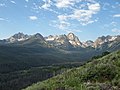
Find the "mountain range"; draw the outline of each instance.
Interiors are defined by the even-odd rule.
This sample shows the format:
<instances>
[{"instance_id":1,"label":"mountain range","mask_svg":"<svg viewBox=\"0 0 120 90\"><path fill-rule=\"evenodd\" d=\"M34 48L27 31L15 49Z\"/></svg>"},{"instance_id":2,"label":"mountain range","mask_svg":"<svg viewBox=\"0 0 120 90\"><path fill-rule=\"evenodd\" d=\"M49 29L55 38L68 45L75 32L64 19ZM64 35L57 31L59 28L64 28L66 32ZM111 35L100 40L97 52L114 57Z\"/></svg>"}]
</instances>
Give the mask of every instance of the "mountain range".
<instances>
[{"instance_id":1,"label":"mountain range","mask_svg":"<svg viewBox=\"0 0 120 90\"><path fill-rule=\"evenodd\" d=\"M26 53L28 52L24 51L24 48L30 49L28 50L32 49L30 55L33 53L37 53L39 53L36 55L42 54L43 56L43 53L40 52L43 52L43 50L46 54L44 54L45 55L47 56L49 54L51 57L55 56L59 57L58 56L62 59L63 58L69 61L84 61L89 59L93 57L94 56L99 55L106 51L111 52L118 50L120 50L120 35L113 36L107 35L109 36L103 36L99 37L94 41L89 40L85 42L81 42L77 36L73 33L68 33L68 35L62 34L64 35L50 35L46 37L43 36L39 33L33 34L35 35L29 35L25 34L18 32L20 33L15 34L12 36L6 39L2 40L0 40L0 46L3 46L5 48L6 46L10 48L12 47L13 48L15 47L23 49L23 52L21 53ZM37 52L36 51L36 50L40 50ZM22 52L18 50L20 53ZM18 55L16 52L16 56ZM9 50L13 51L12 49ZM59 55L56 54L59 53ZM51 51L53 52L48 52ZM33 50L34 48L34 52ZM14 55L13 56L14 58ZM34 58L34 55L33 56Z\"/></svg>"},{"instance_id":2,"label":"mountain range","mask_svg":"<svg viewBox=\"0 0 120 90\"><path fill-rule=\"evenodd\" d=\"M7 39L1 40L0 39L0 44L5 45L5 44L8 45L6 44L22 45L27 45L28 43L28 47L30 45L40 45L48 47L52 47L61 49L66 50L73 50L82 48L84 49L89 48L98 49L102 49L111 50L118 49L120 45L120 35L113 36L107 35L109 36L103 36L99 37L94 41L89 40L85 42L81 42L77 36L73 33L68 33L68 35L58 35L52 36L54 35L49 35L48 37L44 37L39 33L33 34L35 35L30 35L24 34L19 32L19 33L16 34Z\"/></svg>"}]
</instances>

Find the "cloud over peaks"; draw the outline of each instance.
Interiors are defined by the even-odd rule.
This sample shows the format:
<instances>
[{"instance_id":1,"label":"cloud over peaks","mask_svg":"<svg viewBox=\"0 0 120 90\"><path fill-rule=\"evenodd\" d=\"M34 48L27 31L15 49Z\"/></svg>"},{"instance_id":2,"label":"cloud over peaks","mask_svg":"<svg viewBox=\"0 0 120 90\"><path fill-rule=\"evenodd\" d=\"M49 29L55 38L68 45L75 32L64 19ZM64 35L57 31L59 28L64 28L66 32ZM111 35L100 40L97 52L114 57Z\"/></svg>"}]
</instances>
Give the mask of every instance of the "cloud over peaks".
<instances>
[{"instance_id":1,"label":"cloud over peaks","mask_svg":"<svg viewBox=\"0 0 120 90\"><path fill-rule=\"evenodd\" d=\"M34 21L35 20L39 19L35 16L29 16L29 19Z\"/></svg>"},{"instance_id":2,"label":"cloud over peaks","mask_svg":"<svg viewBox=\"0 0 120 90\"><path fill-rule=\"evenodd\" d=\"M114 17L120 17L120 14L116 14L114 15L112 16Z\"/></svg>"},{"instance_id":3,"label":"cloud over peaks","mask_svg":"<svg viewBox=\"0 0 120 90\"><path fill-rule=\"evenodd\" d=\"M75 4L75 0L57 0L56 5L58 8L66 8L74 5Z\"/></svg>"}]
</instances>

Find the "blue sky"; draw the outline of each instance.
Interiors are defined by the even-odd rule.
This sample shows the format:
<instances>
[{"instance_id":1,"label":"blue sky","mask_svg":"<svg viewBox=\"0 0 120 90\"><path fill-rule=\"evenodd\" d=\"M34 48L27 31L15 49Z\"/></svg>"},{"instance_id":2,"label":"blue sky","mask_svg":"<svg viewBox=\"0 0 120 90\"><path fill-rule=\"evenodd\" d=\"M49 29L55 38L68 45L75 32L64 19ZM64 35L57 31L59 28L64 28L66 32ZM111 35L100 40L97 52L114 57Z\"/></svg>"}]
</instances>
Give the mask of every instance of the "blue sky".
<instances>
[{"instance_id":1,"label":"blue sky","mask_svg":"<svg viewBox=\"0 0 120 90\"><path fill-rule=\"evenodd\" d=\"M66 34L70 32L74 33L79 37L81 41L90 40L94 40L98 37L104 35L119 35L120 33L120 0L0 0L0 39L7 38L12 35L19 32L22 32L26 34L34 34L38 32L42 34L43 36L54 35L58 34L58 35L62 34Z\"/></svg>"}]
</instances>

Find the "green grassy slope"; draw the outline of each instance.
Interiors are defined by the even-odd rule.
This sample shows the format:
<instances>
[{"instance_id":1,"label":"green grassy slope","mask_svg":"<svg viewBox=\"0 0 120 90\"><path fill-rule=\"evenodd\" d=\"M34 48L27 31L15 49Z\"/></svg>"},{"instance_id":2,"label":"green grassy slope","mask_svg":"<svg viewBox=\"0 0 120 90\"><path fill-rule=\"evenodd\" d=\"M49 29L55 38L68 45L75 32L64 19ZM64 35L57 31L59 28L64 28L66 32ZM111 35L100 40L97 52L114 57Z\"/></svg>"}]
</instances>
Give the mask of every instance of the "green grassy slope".
<instances>
[{"instance_id":1,"label":"green grassy slope","mask_svg":"<svg viewBox=\"0 0 120 90\"><path fill-rule=\"evenodd\" d=\"M101 58L94 60L91 61L78 68L74 68L67 71L62 74L56 76L43 82L38 82L37 84L33 84L33 85L23 90L120 90L120 51L117 51Z\"/></svg>"}]
</instances>

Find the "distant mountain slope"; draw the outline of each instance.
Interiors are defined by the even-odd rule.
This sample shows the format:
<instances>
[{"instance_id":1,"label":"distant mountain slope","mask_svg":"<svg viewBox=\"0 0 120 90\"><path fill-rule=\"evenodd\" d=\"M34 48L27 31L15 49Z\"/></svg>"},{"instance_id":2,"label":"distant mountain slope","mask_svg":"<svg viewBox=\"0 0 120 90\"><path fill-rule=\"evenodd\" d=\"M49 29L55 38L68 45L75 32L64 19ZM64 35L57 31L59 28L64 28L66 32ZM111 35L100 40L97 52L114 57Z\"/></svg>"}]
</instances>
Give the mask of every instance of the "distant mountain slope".
<instances>
[{"instance_id":1,"label":"distant mountain slope","mask_svg":"<svg viewBox=\"0 0 120 90\"><path fill-rule=\"evenodd\" d=\"M14 44L2 45L0 45L0 72L9 72L23 69L27 68L40 66L43 65L49 65L58 63L73 62L79 61L80 62L84 62L93 56L96 55L100 54L100 53L93 50L88 49L89 51L89 52L86 50L82 49L80 50L84 52L76 51L68 51L54 48L45 46L46 44L43 46L43 42L42 45L40 41L40 44L38 40L35 40L39 43L33 43L32 44L30 39L30 41L28 39L28 42L30 42L30 43L28 43L20 42L23 43L18 45ZM91 55L90 53L91 51ZM24 43L24 46L23 44Z\"/></svg>"},{"instance_id":2,"label":"distant mountain slope","mask_svg":"<svg viewBox=\"0 0 120 90\"><path fill-rule=\"evenodd\" d=\"M33 47L38 46L45 47L49 47L49 46L42 35L38 33L35 34L31 36L27 39L23 41L20 41L12 44L24 46L29 46L27 47L31 46L35 46Z\"/></svg>"},{"instance_id":3,"label":"distant mountain slope","mask_svg":"<svg viewBox=\"0 0 120 90\"><path fill-rule=\"evenodd\" d=\"M0 73L6 72L10 72L19 70L28 68L33 67L35 67L45 65L49 65L57 63L63 63L67 61L68 61L65 57L64 59L64 54L63 54L59 51L55 49L51 48L41 47L42 46L36 47L30 47L22 46L8 45L6 46L0 46Z\"/></svg>"},{"instance_id":4,"label":"distant mountain slope","mask_svg":"<svg viewBox=\"0 0 120 90\"><path fill-rule=\"evenodd\" d=\"M74 68L63 73L64 74L59 75L47 80L42 82L38 82L37 84L33 84L33 85L23 90L120 90L120 58L120 51L118 51L110 54L101 58L94 60L91 61L78 68Z\"/></svg>"}]
</instances>

